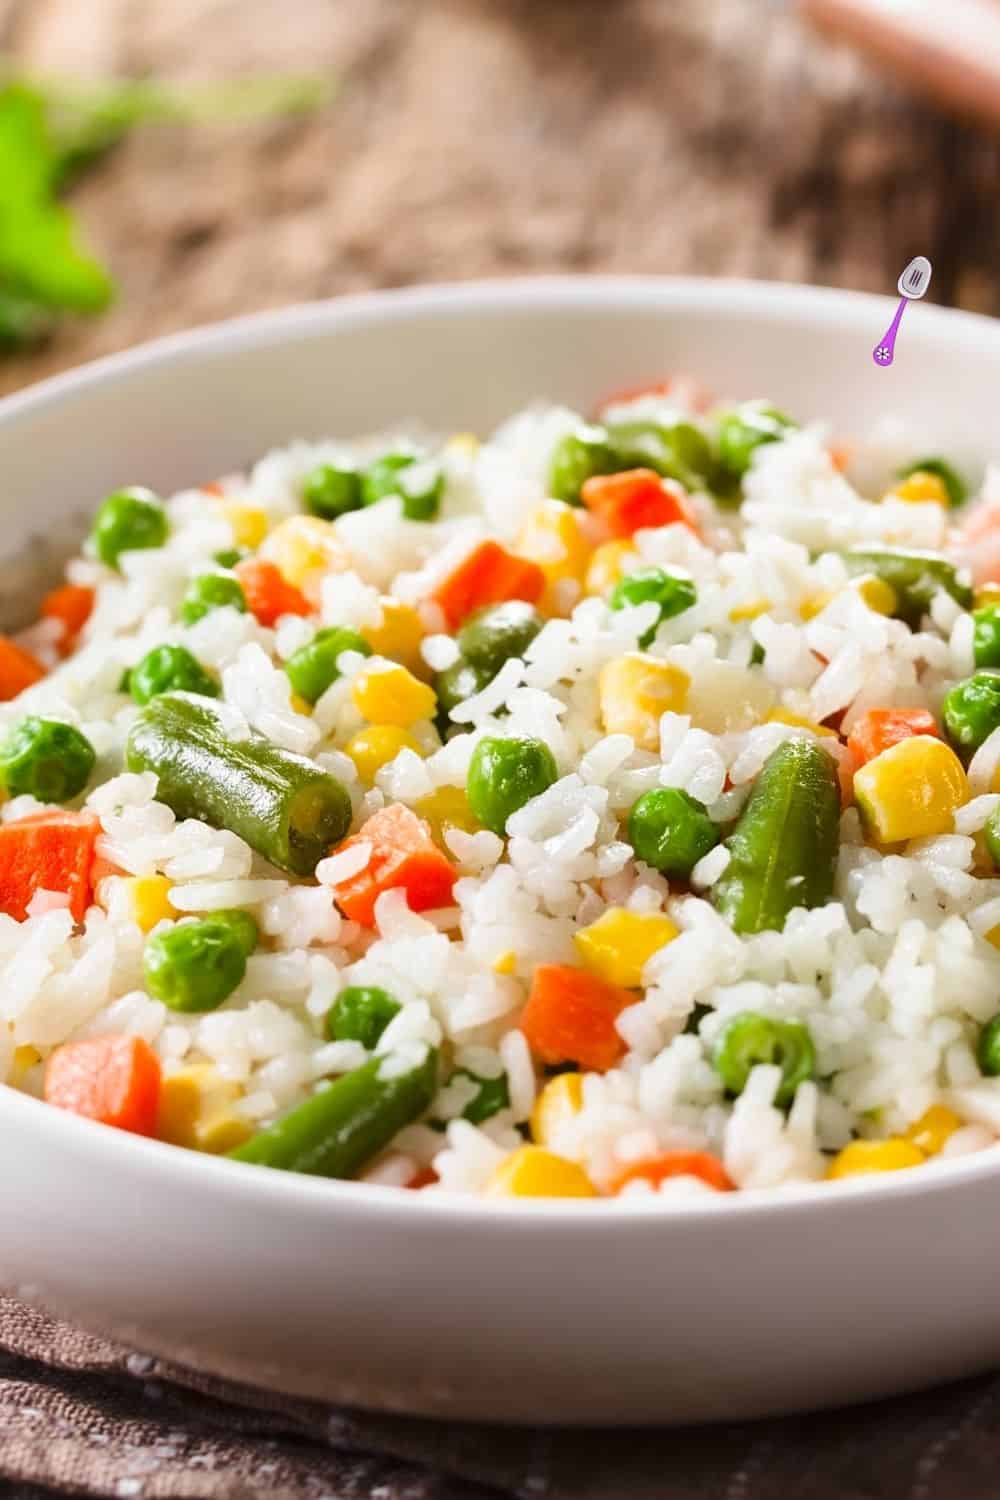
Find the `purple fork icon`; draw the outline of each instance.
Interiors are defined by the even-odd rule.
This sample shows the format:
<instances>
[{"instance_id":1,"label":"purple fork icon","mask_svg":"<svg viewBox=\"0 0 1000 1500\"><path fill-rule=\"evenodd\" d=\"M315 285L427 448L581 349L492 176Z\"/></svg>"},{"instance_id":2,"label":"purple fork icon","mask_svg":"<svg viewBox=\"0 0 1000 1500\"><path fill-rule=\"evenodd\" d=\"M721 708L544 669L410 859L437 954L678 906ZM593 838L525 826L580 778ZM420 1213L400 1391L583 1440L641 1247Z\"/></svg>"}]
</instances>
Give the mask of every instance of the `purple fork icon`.
<instances>
[{"instance_id":1,"label":"purple fork icon","mask_svg":"<svg viewBox=\"0 0 1000 1500\"><path fill-rule=\"evenodd\" d=\"M900 294L900 301L892 322L874 349L872 356L876 365L885 368L893 363L897 335L908 301L921 299L929 287L932 271L931 263L925 256L917 256L907 265L898 280L897 287Z\"/></svg>"}]
</instances>

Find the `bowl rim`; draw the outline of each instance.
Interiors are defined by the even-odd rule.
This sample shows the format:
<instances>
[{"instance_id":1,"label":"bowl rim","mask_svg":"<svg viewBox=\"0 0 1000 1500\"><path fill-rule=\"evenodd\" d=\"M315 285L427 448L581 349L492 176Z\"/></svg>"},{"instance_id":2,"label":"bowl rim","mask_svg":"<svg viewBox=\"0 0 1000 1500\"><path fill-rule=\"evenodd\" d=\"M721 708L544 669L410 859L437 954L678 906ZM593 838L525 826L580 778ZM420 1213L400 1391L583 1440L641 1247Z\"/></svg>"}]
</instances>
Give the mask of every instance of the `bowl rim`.
<instances>
[{"instance_id":1,"label":"bowl rim","mask_svg":"<svg viewBox=\"0 0 1000 1500\"><path fill-rule=\"evenodd\" d=\"M798 1212L835 1211L843 1204L875 1198L893 1201L956 1190L1000 1174L1000 1143L963 1157L930 1162L930 1173L896 1172L716 1194L678 1204L656 1198L488 1200L472 1194L417 1193L373 1183L337 1180L269 1170L123 1132L65 1112L5 1085L0 1085L0 1119L46 1137L51 1146L132 1168L145 1161L151 1190L157 1176L165 1185L270 1208L297 1208L301 1213L348 1211L357 1205L382 1218L428 1214L468 1231L541 1232L556 1222L572 1227L585 1223L615 1234L624 1222L700 1226L721 1216L755 1221ZM202 358L324 337L337 330L413 316L460 317L470 312L501 317L511 309L573 312L598 305L731 314L759 324L794 323L817 330L846 323L871 330L897 305L895 297L835 288L734 278L606 275L549 275L467 281L378 290L270 309L172 333L59 373L0 399L0 430L95 387L111 385L157 367L168 368ZM985 339L1000 354L1000 318L925 303L921 312L921 338L932 343L981 348Z\"/></svg>"}]
</instances>

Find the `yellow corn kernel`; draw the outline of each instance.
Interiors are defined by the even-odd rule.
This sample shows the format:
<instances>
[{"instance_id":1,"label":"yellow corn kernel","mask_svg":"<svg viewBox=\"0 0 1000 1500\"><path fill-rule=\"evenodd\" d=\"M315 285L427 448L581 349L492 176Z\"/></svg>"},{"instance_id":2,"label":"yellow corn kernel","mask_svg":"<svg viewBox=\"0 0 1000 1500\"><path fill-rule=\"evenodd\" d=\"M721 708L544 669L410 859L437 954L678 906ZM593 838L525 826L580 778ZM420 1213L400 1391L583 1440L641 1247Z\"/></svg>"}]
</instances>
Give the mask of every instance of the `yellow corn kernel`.
<instances>
[{"instance_id":1,"label":"yellow corn kernel","mask_svg":"<svg viewBox=\"0 0 1000 1500\"><path fill-rule=\"evenodd\" d=\"M896 499L910 503L936 503L947 509L951 503L947 488L939 476L928 471L918 470L898 482L883 496L884 500Z\"/></svg>"},{"instance_id":2,"label":"yellow corn kernel","mask_svg":"<svg viewBox=\"0 0 1000 1500\"><path fill-rule=\"evenodd\" d=\"M761 598L736 606L729 611L729 620L734 623L752 620L767 612L772 606L771 601L765 598Z\"/></svg>"},{"instance_id":3,"label":"yellow corn kernel","mask_svg":"<svg viewBox=\"0 0 1000 1500\"><path fill-rule=\"evenodd\" d=\"M170 901L170 893L173 888L172 884L164 875L128 878L125 882L133 920L146 934L162 920L175 918L178 914Z\"/></svg>"},{"instance_id":4,"label":"yellow corn kernel","mask_svg":"<svg viewBox=\"0 0 1000 1500\"><path fill-rule=\"evenodd\" d=\"M224 1079L212 1063L200 1063L184 1068L164 1079L160 1094L157 1134L160 1139L192 1149L221 1154L241 1144L252 1134L251 1124L233 1108L242 1091L238 1085Z\"/></svg>"},{"instance_id":5,"label":"yellow corn kernel","mask_svg":"<svg viewBox=\"0 0 1000 1500\"><path fill-rule=\"evenodd\" d=\"M887 844L952 832L954 812L969 799L969 790L965 772L956 754L941 741L931 736L915 736L890 747L861 767L854 776L855 797L868 829L879 843Z\"/></svg>"},{"instance_id":6,"label":"yellow corn kernel","mask_svg":"<svg viewBox=\"0 0 1000 1500\"><path fill-rule=\"evenodd\" d=\"M637 560L638 555L632 542L627 540L613 540L599 545L592 554L584 580L585 592L589 595L603 595L624 577L628 567L633 560Z\"/></svg>"},{"instance_id":7,"label":"yellow corn kernel","mask_svg":"<svg viewBox=\"0 0 1000 1500\"><path fill-rule=\"evenodd\" d=\"M637 913L621 907L610 907L590 926L580 929L573 937L583 963L588 970L609 983L624 988L637 988L641 986L643 969L651 956L678 936L678 929L667 916L657 913Z\"/></svg>"},{"instance_id":8,"label":"yellow corn kernel","mask_svg":"<svg viewBox=\"0 0 1000 1500\"><path fill-rule=\"evenodd\" d=\"M514 949L504 951L496 956L491 965L494 972L501 975L508 976L514 973L517 961L517 955Z\"/></svg>"},{"instance_id":9,"label":"yellow corn kernel","mask_svg":"<svg viewBox=\"0 0 1000 1500\"><path fill-rule=\"evenodd\" d=\"M269 526L269 519L267 513L262 507L238 500L229 500L222 503L222 512L231 527L235 546L256 550L260 546L267 534Z\"/></svg>"},{"instance_id":10,"label":"yellow corn kernel","mask_svg":"<svg viewBox=\"0 0 1000 1500\"><path fill-rule=\"evenodd\" d=\"M961 1127L963 1122L955 1112L943 1105L932 1105L905 1131L905 1139L911 1142L927 1155L935 1155L939 1153L952 1135Z\"/></svg>"},{"instance_id":11,"label":"yellow corn kernel","mask_svg":"<svg viewBox=\"0 0 1000 1500\"><path fill-rule=\"evenodd\" d=\"M419 614L410 606L390 596L383 596L380 601L382 616L380 624L364 627L360 633L377 655L401 663L419 676L427 676L429 671L420 654L420 648L425 632Z\"/></svg>"},{"instance_id":12,"label":"yellow corn kernel","mask_svg":"<svg viewBox=\"0 0 1000 1500\"><path fill-rule=\"evenodd\" d=\"M828 1179L840 1179L852 1176L900 1170L920 1165L926 1160L925 1153L911 1141L898 1136L881 1141L855 1140L841 1150L834 1158L827 1171Z\"/></svg>"},{"instance_id":13,"label":"yellow corn kernel","mask_svg":"<svg viewBox=\"0 0 1000 1500\"><path fill-rule=\"evenodd\" d=\"M994 947L1000 950L1000 924L997 924L983 934L984 939Z\"/></svg>"},{"instance_id":14,"label":"yellow corn kernel","mask_svg":"<svg viewBox=\"0 0 1000 1500\"><path fill-rule=\"evenodd\" d=\"M807 730L820 737L827 737L838 738L836 732L828 727L788 710L779 707L771 710L767 716L767 722L781 723L793 727Z\"/></svg>"},{"instance_id":15,"label":"yellow corn kernel","mask_svg":"<svg viewBox=\"0 0 1000 1500\"><path fill-rule=\"evenodd\" d=\"M394 723L372 724L356 733L345 747L345 752L352 760L362 780L373 784L377 771L396 758L402 748L408 748L419 754L423 754L420 744L408 730Z\"/></svg>"},{"instance_id":16,"label":"yellow corn kernel","mask_svg":"<svg viewBox=\"0 0 1000 1500\"><path fill-rule=\"evenodd\" d=\"M24 1084L27 1073L41 1062L41 1053L34 1047L26 1043L15 1048L11 1067L7 1082L12 1087L20 1087Z\"/></svg>"},{"instance_id":17,"label":"yellow corn kernel","mask_svg":"<svg viewBox=\"0 0 1000 1500\"><path fill-rule=\"evenodd\" d=\"M655 750L659 748L659 721L662 714L669 711L683 713L687 705L690 677L679 668L642 653L629 653L606 664L599 674L599 694L602 723L607 733L630 734L641 749Z\"/></svg>"},{"instance_id":18,"label":"yellow corn kernel","mask_svg":"<svg viewBox=\"0 0 1000 1500\"><path fill-rule=\"evenodd\" d=\"M864 575L853 580L851 585L871 611L887 617L893 616L898 606L898 594L891 584L875 575Z\"/></svg>"},{"instance_id":19,"label":"yellow corn kernel","mask_svg":"<svg viewBox=\"0 0 1000 1500\"><path fill-rule=\"evenodd\" d=\"M987 606L1000 604L1000 582L987 582L975 589L973 607L977 610Z\"/></svg>"},{"instance_id":20,"label":"yellow corn kernel","mask_svg":"<svg viewBox=\"0 0 1000 1500\"><path fill-rule=\"evenodd\" d=\"M580 511L554 498L543 502L530 515L521 530L516 549L520 555L538 564L545 576L546 589L540 602L541 609L547 613L559 612L563 601L558 586L570 581L582 587L592 552L591 546L581 526Z\"/></svg>"},{"instance_id":21,"label":"yellow corn kernel","mask_svg":"<svg viewBox=\"0 0 1000 1500\"><path fill-rule=\"evenodd\" d=\"M543 1197L579 1198L596 1196L596 1191L582 1167L541 1147L532 1145L519 1148L503 1161L486 1185L485 1192L488 1196L528 1198Z\"/></svg>"},{"instance_id":22,"label":"yellow corn kernel","mask_svg":"<svg viewBox=\"0 0 1000 1500\"><path fill-rule=\"evenodd\" d=\"M448 853L444 838L447 831L455 829L470 833L479 831L480 825L470 808L464 788L443 785L415 804L415 811L430 825L432 834L438 844Z\"/></svg>"},{"instance_id":23,"label":"yellow corn kernel","mask_svg":"<svg viewBox=\"0 0 1000 1500\"><path fill-rule=\"evenodd\" d=\"M531 1137L535 1144L544 1146L549 1144L558 1128L566 1121L581 1110L583 1102L583 1089L582 1076L578 1073L565 1073L556 1076L545 1085L536 1099L530 1118Z\"/></svg>"},{"instance_id":24,"label":"yellow corn kernel","mask_svg":"<svg viewBox=\"0 0 1000 1500\"><path fill-rule=\"evenodd\" d=\"M480 441L474 433L468 432L459 432L450 437L445 445L445 451L452 451L472 457L478 453L480 446Z\"/></svg>"},{"instance_id":25,"label":"yellow corn kernel","mask_svg":"<svg viewBox=\"0 0 1000 1500\"><path fill-rule=\"evenodd\" d=\"M432 717L435 711L437 699L432 689L420 681L405 667L378 657L355 677L352 688L352 701L359 712L371 722L407 726Z\"/></svg>"},{"instance_id":26,"label":"yellow corn kernel","mask_svg":"<svg viewBox=\"0 0 1000 1500\"><path fill-rule=\"evenodd\" d=\"M337 534L332 523L314 516L296 515L281 522L266 539L260 549L260 556L273 563L279 570L287 582L303 591L308 597L315 594L322 577L329 572L342 572L350 567L350 556Z\"/></svg>"}]
</instances>

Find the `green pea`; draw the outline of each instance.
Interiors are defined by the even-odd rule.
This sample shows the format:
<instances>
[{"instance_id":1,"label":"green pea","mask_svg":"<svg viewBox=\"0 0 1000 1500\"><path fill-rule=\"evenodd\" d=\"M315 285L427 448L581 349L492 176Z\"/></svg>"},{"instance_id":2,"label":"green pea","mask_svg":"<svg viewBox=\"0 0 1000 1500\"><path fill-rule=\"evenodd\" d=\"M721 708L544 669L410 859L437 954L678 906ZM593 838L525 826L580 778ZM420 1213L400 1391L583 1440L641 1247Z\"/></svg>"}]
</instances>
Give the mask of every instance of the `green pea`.
<instances>
[{"instance_id":1,"label":"green pea","mask_svg":"<svg viewBox=\"0 0 1000 1500\"><path fill-rule=\"evenodd\" d=\"M968 759L1000 725L1000 671L980 670L951 689L943 701L942 717L946 733L956 749Z\"/></svg>"},{"instance_id":2,"label":"green pea","mask_svg":"<svg viewBox=\"0 0 1000 1500\"><path fill-rule=\"evenodd\" d=\"M302 503L307 511L324 519L333 520L344 514L359 509L362 504L362 483L360 474L355 469L327 464L321 464L311 471L304 479L301 490Z\"/></svg>"},{"instance_id":3,"label":"green pea","mask_svg":"<svg viewBox=\"0 0 1000 1500\"><path fill-rule=\"evenodd\" d=\"M390 495L400 495L404 517L413 520L430 520L438 511L444 487L443 472L432 461L420 459L416 454L399 452L384 455L369 466L361 476L362 503L367 507Z\"/></svg>"},{"instance_id":4,"label":"green pea","mask_svg":"<svg viewBox=\"0 0 1000 1500\"><path fill-rule=\"evenodd\" d=\"M1000 605L993 604L974 611L973 616L974 625L973 650L975 666L979 668L989 668L1000 667Z\"/></svg>"},{"instance_id":5,"label":"green pea","mask_svg":"<svg viewBox=\"0 0 1000 1500\"><path fill-rule=\"evenodd\" d=\"M647 567L638 570L621 579L610 592L609 605L614 611L654 601L660 610L657 622L640 637L639 645L646 647L653 641L659 624L691 608L697 602L697 591L691 576L681 570L672 568Z\"/></svg>"},{"instance_id":6,"label":"green pea","mask_svg":"<svg viewBox=\"0 0 1000 1500\"><path fill-rule=\"evenodd\" d=\"M340 675L338 660L343 653L350 651L369 656L373 653L370 646L356 631L339 627L322 628L312 640L292 654L284 666L293 690L308 702L314 704Z\"/></svg>"},{"instance_id":7,"label":"green pea","mask_svg":"<svg viewBox=\"0 0 1000 1500\"><path fill-rule=\"evenodd\" d=\"M524 655L527 648L542 628L544 621L532 605L518 599L482 608L467 618L456 638L462 658L476 668L495 676L507 660Z\"/></svg>"},{"instance_id":8,"label":"green pea","mask_svg":"<svg viewBox=\"0 0 1000 1500\"><path fill-rule=\"evenodd\" d=\"M616 469L623 470L641 467L651 468L660 475L677 481L691 491L706 487L715 467L709 442L702 431L690 421L681 419L672 421L631 420L609 426L608 440L616 459Z\"/></svg>"},{"instance_id":9,"label":"green pea","mask_svg":"<svg viewBox=\"0 0 1000 1500\"><path fill-rule=\"evenodd\" d=\"M1000 1016L996 1016L980 1030L976 1050L977 1060L981 1071L985 1076L994 1077L1000 1075Z\"/></svg>"},{"instance_id":10,"label":"green pea","mask_svg":"<svg viewBox=\"0 0 1000 1500\"><path fill-rule=\"evenodd\" d=\"M590 478L615 472L624 467L619 461L609 443L607 431L600 427L581 424L577 429L563 437L557 444L551 456L548 480L549 493L555 498L574 505L581 504L581 486Z\"/></svg>"},{"instance_id":11,"label":"green pea","mask_svg":"<svg viewBox=\"0 0 1000 1500\"><path fill-rule=\"evenodd\" d=\"M451 727L450 711L479 692L491 681L494 674L487 669L477 667L462 658L436 675L434 686L438 701L438 715L443 727Z\"/></svg>"},{"instance_id":12,"label":"green pea","mask_svg":"<svg viewBox=\"0 0 1000 1500\"><path fill-rule=\"evenodd\" d=\"M128 689L136 703L142 706L161 693L177 690L187 691L209 697L219 697L220 685L201 665L187 648L172 644L165 644L152 649L130 672Z\"/></svg>"},{"instance_id":13,"label":"green pea","mask_svg":"<svg viewBox=\"0 0 1000 1500\"><path fill-rule=\"evenodd\" d=\"M961 506L968 497L969 489L963 477L946 461L939 457L931 456L909 463L897 471L897 478L904 479L917 472L929 473L939 477L946 488L951 508Z\"/></svg>"},{"instance_id":14,"label":"green pea","mask_svg":"<svg viewBox=\"0 0 1000 1500\"><path fill-rule=\"evenodd\" d=\"M479 1125L510 1105L510 1099L506 1073L501 1073L498 1077L486 1079L467 1069L459 1068L453 1076L466 1078L479 1086L477 1094L469 1101L462 1113L462 1117L475 1125Z\"/></svg>"},{"instance_id":15,"label":"green pea","mask_svg":"<svg viewBox=\"0 0 1000 1500\"><path fill-rule=\"evenodd\" d=\"M763 664L765 660L765 652L763 647L755 640L752 645L750 661L750 666Z\"/></svg>"},{"instance_id":16,"label":"green pea","mask_svg":"<svg viewBox=\"0 0 1000 1500\"><path fill-rule=\"evenodd\" d=\"M83 791L94 769L96 756L92 745L78 729L68 724L35 716L28 716L14 726L0 745L0 783L11 797L29 794L46 803L63 803L71 800Z\"/></svg>"},{"instance_id":17,"label":"green pea","mask_svg":"<svg viewBox=\"0 0 1000 1500\"><path fill-rule=\"evenodd\" d=\"M1000 806L994 813L989 817L983 830L986 846L995 867L1000 870Z\"/></svg>"},{"instance_id":18,"label":"green pea","mask_svg":"<svg viewBox=\"0 0 1000 1500\"><path fill-rule=\"evenodd\" d=\"M165 510L161 502L153 492L142 487L133 487L114 492L103 501L97 512L91 534L91 539L99 560L116 569L122 552L162 547L167 539L169 529Z\"/></svg>"},{"instance_id":19,"label":"green pea","mask_svg":"<svg viewBox=\"0 0 1000 1500\"><path fill-rule=\"evenodd\" d=\"M628 823L628 836L638 858L662 873L678 879L686 878L699 860L719 842L720 834L717 826L708 815L704 805L682 790L674 788L657 788L641 796L632 807Z\"/></svg>"},{"instance_id":20,"label":"green pea","mask_svg":"<svg viewBox=\"0 0 1000 1500\"><path fill-rule=\"evenodd\" d=\"M719 424L717 439L720 464L724 470L733 475L742 477L749 469L753 455L762 445L783 439L796 425L791 419L767 403L756 401L745 403L722 417Z\"/></svg>"},{"instance_id":21,"label":"green pea","mask_svg":"<svg viewBox=\"0 0 1000 1500\"><path fill-rule=\"evenodd\" d=\"M147 993L170 1009L184 1013L199 1013L216 1009L232 994L244 977L247 963L246 938L228 919L209 918L182 923L150 937L144 951L144 980Z\"/></svg>"},{"instance_id":22,"label":"green pea","mask_svg":"<svg viewBox=\"0 0 1000 1500\"><path fill-rule=\"evenodd\" d=\"M200 574L191 580L180 607L180 620L186 625L192 625L216 608L231 607L242 613L246 611L245 595L238 579L231 574L223 571Z\"/></svg>"},{"instance_id":23,"label":"green pea","mask_svg":"<svg viewBox=\"0 0 1000 1500\"><path fill-rule=\"evenodd\" d=\"M227 925L237 938L246 957L250 957L258 946L260 934L257 921L250 913L242 909L234 908L212 912L211 921Z\"/></svg>"},{"instance_id":24,"label":"green pea","mask_svg":"<svg viewBox=\"0 0 1000 1500\"><path fill-rule=\"evenodd\" d=\"M213 560L221 569L230 570L235 568L237 564L250 554L248 549L240 547L225 549L213 554Z\"/></svg>"},{"instance_id":25,"label":"green pea","mask_svg":"<svg viewBox=\"0 0 1000 1500\"><path fill-rule=\"evenodd\" d=\"M475 747L468 770L466 793L472 811L483 826L502 836L510 816L529 801L543 792L558 779L558 771L552 753L542 740L530 737L518 738L486 737Z\"/></svg>"},{"instance_id":26,"label":"green pea","mask_svg":"<svg viewBox=\"0 0 1000 1500\"><path fill-rule=\"evenodd\" d=\"M374 986L349 986L342 991L326 1015L324 1026L325 1036L332 1041L358 1041L369 1051L374 1049L387 1027L401 1008L400 1004L387 990Z\"/></svg>"},{"instance_id":27,"label":"green pea","mask_svg":"<svg viewBox=\"0 0 1000 1500\"><path fill-rule=\"evenodd\" d=\"M727 1091L738 1096L745 1087L752 1069L759 1065L777 1065L781 1070L782 1078L774 1100L781 1107L791 1104L799 1085L814 1075L815 1053L809 1031L802 1023L781 1021L748 1011L733 1017L724 1028L715 1046L712 1062Z\"/></svg>"}]
</instances>

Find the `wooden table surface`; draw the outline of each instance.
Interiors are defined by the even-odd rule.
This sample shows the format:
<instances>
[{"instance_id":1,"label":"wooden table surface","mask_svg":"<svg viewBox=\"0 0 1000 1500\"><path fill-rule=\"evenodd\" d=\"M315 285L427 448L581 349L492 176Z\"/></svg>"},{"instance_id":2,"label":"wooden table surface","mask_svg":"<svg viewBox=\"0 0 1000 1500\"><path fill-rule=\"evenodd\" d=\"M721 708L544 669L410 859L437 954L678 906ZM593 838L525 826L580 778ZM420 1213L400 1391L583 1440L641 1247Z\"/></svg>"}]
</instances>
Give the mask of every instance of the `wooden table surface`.
<instances>
[{"instance_id":1,"label":"wooden table surface","mask_svg":"<svg viewBox=\"0 0 1000 1500\"><path fill-rule=\"evenodd\" d=\"M1000 140L945 120L900 95L846 52L819 41L796 20L789 0L168 0L0 0L0 49L33 71L195 77L240 73L324 73L341 81L336 101L314 117L209 127L147 127L114 153L73 195L89 238L111 265L122 290L116 307L101 319L67 328L42 352L0 362L0 391L172 329L259 308L365 288L444 279L564 270L747 275L891 291L906 260L920 252L934 261L933 299L1000 314Z\"/></svg>"}]
</instances>

